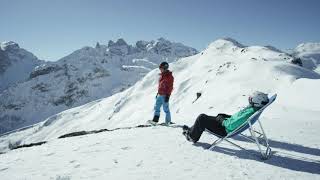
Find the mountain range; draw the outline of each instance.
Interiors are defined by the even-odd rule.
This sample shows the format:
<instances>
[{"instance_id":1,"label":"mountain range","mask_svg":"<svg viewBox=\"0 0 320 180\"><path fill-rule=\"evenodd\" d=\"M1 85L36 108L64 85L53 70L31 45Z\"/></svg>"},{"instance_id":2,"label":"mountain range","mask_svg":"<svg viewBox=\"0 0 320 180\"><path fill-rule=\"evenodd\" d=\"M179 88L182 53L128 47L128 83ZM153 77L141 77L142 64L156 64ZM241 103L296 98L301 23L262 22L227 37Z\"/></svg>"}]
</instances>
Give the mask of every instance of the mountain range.
<instances>
[{"instance_id":1,"label":"mountain range","mask_svg":"<svg viewBox=\"0 0 320 180\"><path fill-rule=\"evenodd\" d=\"M2 91L0 94L0 134L12 130L33 124L42 121L48 117L64 110L84 104L100 98L107 97L127 89L140 79L151 70L157 68L162 61L174 62L180 58L190 56L198 53L196 49L185 46L180 43L171 42L163 38L153 41L137 41L134 46L127 44L123 39L119 39L115 42L109 41L107 45L97 43L95 47L84 47L57 61L53 62L46 62L38 60L35 56L25 50L20 48L18 44L13 42L6 42L1 44L1 63L0 68L2 72L0 79Z\"/></svg>"}]
</instances>

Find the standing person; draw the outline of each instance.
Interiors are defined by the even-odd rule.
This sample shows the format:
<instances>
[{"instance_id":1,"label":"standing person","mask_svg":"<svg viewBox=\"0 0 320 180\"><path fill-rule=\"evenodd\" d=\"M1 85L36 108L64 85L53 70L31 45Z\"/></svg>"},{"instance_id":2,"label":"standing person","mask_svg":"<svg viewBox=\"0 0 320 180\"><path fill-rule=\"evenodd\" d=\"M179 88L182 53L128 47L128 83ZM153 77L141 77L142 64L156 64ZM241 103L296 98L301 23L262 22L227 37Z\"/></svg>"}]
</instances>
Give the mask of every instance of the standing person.
<instances>
[{"instance_id":1,"label":"standing person","mask_svg":"<svg viewBox=\"0 0 320 180\"><path fill-rule=\"evenodd\" d=\"M216 116L209 116L205 114L200 114L197 118L193 126L189 127L185 125L183 127L183 134L187 140L193 142L193 143L197 142L200 138L203 132L207 129L216 134L224 138L229 133L235 130L239 127L252 115L257 111L269 102L268 95L259 91L255 91L252 95L249 96L248 100L249 104L247 107L232 115L223 114L219 114Z\"/></svg>"},{"instance_id":2,"label":"standing person","mask_svg":"<svg viewBox=\"0 0 320 180\"><path fill-rule=\"evenodd\" d=\"M174 79L170 70L169 72L169 64L166 62L162 62L159 66L160 72L161 70L158 87L158 92L156 96L156 101L154 107L154 113L153 120L149 120L148 122L154 125L158 123L160 116L160 109L163 105L163 109L166 115L165 117L165 121L166 125L172 124L171 123L171 116L169 106L169 101L171 93L173 89L173 85Z\"/></svg>"}]
</instances>

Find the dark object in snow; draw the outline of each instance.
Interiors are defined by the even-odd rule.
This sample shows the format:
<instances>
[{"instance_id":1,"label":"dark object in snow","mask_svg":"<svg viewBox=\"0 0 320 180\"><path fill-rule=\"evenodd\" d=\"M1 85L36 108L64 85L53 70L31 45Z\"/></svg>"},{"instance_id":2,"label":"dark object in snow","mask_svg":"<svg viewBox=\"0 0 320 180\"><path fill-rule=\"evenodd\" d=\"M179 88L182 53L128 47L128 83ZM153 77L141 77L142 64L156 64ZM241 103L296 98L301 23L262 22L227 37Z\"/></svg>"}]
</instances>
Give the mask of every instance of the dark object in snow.
<instances>
[{"instance_id":1,"label":"dark object in snow","mask_svg":"<svg viewBox=\"0 0 320 180\"><path fill-rule=\"evenodd\" d=\"M90 133L86 131L77 131L79 132L74 132L63 135L57 138L60 138L58 139L63 138L72 137L76 136L80 136L85 135Z\"/></svg>"},{"instance_id":2,"label":"dark object in snow","mask_svg":"<svg viewBox=\"0 0 320 180\"><path fill-rule=\"evenodd\" d=\"M46 143L46 141L44 141L35 143L21 145L14 147L12 147L11 150L22 148L36 146L38 146Z\"/></svg>"},{"instance_id":3,"label":"dark object in snow","mask_svg":"<svg viewBox=\"0 0 320 180\"><path fill-rule=\"evenodd\" d=\"M302 60L299 58L295 58L290 62L293 64L298 65L302 67Z\"/></svg>"},{"instance_id":4,"label":"dark object in snow","mask_svg":"<svg viewBox=\"0 0 320 180\"><path fill-rule=\"evenodd\" d=\"M196 94L197 97L196 98L192 103L193 104L195 102L201 97L202 93L198 92Z\"/></svg>"}]
</instances>

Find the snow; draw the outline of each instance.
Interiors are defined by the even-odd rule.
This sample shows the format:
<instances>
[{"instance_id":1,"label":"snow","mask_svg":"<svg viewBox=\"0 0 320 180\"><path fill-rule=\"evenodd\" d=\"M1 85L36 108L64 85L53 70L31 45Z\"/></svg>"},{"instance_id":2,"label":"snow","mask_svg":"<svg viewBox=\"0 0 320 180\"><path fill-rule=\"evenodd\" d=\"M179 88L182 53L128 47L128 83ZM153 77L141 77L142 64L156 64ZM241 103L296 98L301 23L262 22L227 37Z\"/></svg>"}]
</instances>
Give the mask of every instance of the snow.
<instances>
[{"instance_id":1,"label":"snow","mask_svg":"<svg viewBox=\"0 0 320 180\"><path fill-rule=\"evenodd\" d=\"M239 150L225 144L214 151L205 150L213 140L208 134L204 134L200 143L193 145L185 140L181 134L181 130L177 129L158 126L156 127L113 131L99 134L55 140L41 146L15 150L1 155L0 168L1 179L57 179L61 178L72 179L150 179L206 179L214 177L218 179L319 179L319 149L302 146L281 141L274 139L270 142L274 145L273 150L276 152L271 159L264 161L241 150ZM252 146L252 144L248 144L240 141L242 145ZM318 161L312 159L318 157Z\"/></svg>"},{"instance_id":2,"label":"snow","mask_svg":"<svg viewBox=\"0 0 320 180\"><path fill-rule=\"evenodd\" d=\"M319 111L320 109L320 96L318 92L317 91L320 87L320 83L319 79L306 79L302 78L304 79L299 79L295 81L288 87L284 87L280 90L278 92L282 101L285 102L288 106L297 108L315 111Z\"/></svg>"},{"instance_id":3,"label":"snow","mask_svg":"<svg viewBox=\"0 0 320 180\"><path fill-rule=\"evenodd\" d=\"M316 53L320 51L320 43L314 43L308 42L310 43L303 43L298 45L295 49L296 52L300 52L303 53L301 52L309 53L311 52Z\"/></svg>"},{"instance_id":4,"label":"snow","mask_svg":"<svg viewBox=\"0 0 320 180\"><path fill-rule=\"evenodd\" d=\"M208 146L216 139L211 135L204 133L199 142L195 144L186 141L180 128L159 126L127 129L125 128L145 124L148 119L152 118L159 70L155 69L148 73L139 81L135 85L124 91L103 99L99 99L78 107L72 108L50 117L45 121L25 130L0 137L0 157L0 176L4 179L160 179L301 179L320 179L320 136L318 128L320 124L319 118L320 114L319 96L320 88L320 75L311 70L291 64L286 60L288 55L262 46L245 47L228 39L221 39L216 42L211 43L207 49L196 55L184 58L170 64L175 79L174 90L170 100L170 107L173 121L180 125L192 125L198 115L204 113L211 115L215 115L220 112L230 114L236 112L247 104L248 95L256 90L265 92L270 95L277 93L279 98L266 109L260 118L270 142L273 154L271 158L264 161L260 159L256 152L254 155L224 143L212 151L207 150ZM60 136L72 132L105 129L121 129L94 134L62 139L56 139ZM14 150L7 149L9 144L19 145L33 143L41 141L48 141L44 145ZM234 138L237 143L255 152L256 146L246 141L242 138ZM195 101L197 92L202 92L201 97ZM164 121L163 113L159 121Z\"/></svg>"},{"instance_id":5,"label":"snow","mask_svg":"<svg viewBox=\"0 0 320 180\"><path fill-rule=\"evenodd\" d=\"M296 48L291 51L292 55L302 60L303 67L313 70L319 73L320 57L320 43L314 43L308 42L310 43L305 43L299 44Z\"/></svg>"}]
</instances>

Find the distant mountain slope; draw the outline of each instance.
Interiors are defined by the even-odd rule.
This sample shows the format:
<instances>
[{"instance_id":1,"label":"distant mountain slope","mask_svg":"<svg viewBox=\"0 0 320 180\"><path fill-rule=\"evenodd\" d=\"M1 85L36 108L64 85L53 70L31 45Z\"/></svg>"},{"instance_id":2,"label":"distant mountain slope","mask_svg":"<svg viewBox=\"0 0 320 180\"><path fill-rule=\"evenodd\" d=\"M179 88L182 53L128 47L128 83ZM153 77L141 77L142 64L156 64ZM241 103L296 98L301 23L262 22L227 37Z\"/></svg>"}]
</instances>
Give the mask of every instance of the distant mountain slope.
<instances>
[{"instance_id":1,"label":"distant mountain slope","mask_svg":"<svg viewBox=\"0 0 320 180\"><path fill-rule=\"evenodd\" d=\"M10 41L8 42L4 42L0 44L0 92L12 85L14 85L19 82L26 80L33 69L34 68L38 65L44 62L42 61L41 61L35 56L31 53L24 49L20 48L18 44L14 42Z\"/></svg>"},{"instance_id":2,"label":"distant mountain slope","mask_svg":"<svg viewBox=\"0 0 320 180\"><path fill-rule=\"evenodd\" d=\"M303 44L299 44L295 49L294 48L291 52L294 57L299 58L302 60L302 66L315 71L319 73L320 73L320 43L301 43Z\"/></svg>"}]
</instances>

